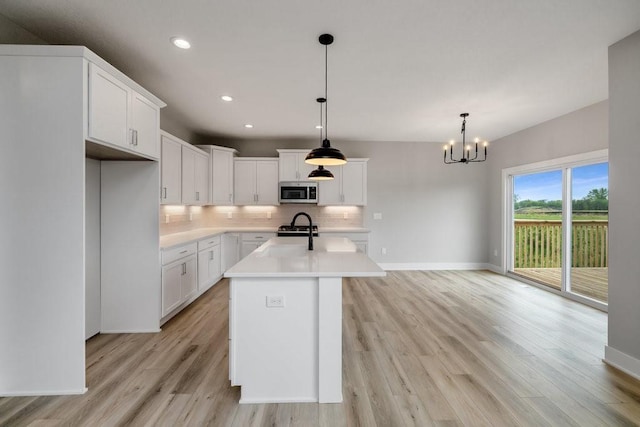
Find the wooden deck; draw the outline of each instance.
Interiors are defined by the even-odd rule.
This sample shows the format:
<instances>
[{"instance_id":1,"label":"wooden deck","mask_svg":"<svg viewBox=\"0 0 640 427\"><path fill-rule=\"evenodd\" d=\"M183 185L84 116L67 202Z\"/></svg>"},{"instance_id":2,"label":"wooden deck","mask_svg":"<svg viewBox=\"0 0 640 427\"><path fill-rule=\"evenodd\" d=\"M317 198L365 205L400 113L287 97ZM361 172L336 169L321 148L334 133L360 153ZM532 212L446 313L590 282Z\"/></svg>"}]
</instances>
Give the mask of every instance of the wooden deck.
<instances>
[{"instance_id":1,"label":"wooden deck","mask_svg":"<svg viewBox=\"0 0 640 427\"><path fill-rule=\"evenodd\" d=\"M594 299L603 302L608 302L608 267L586 267L578 268L574 267L571 271L571 288L574 293ZM561 289L561 278L562 270L559 268L518 268L513 270L516 274L559 290Z\"/></svg>"}]
</instances>

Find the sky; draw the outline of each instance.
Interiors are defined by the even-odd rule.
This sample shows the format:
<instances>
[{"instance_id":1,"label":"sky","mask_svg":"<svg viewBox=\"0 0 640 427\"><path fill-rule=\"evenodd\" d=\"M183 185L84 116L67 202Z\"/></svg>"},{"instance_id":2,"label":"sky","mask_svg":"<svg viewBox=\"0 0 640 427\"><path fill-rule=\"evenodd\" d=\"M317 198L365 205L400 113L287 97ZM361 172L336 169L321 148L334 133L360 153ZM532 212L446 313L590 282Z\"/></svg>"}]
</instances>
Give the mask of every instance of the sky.
<instances>
[{"instance_id":1,"label":"sky","mask_svg":"<svg viewBox=\"0 0 640 427\"><path fill-rule=\"evenodd\" d=\"M518 195L519 200L562 200L562 170L553 171L526 175L518 175L514 177L514 194ZM608 188L608 162L572 168L572 197L574 200L581 199L588 194L591 189L598 188Z\"/></svg>"}]
</instances>

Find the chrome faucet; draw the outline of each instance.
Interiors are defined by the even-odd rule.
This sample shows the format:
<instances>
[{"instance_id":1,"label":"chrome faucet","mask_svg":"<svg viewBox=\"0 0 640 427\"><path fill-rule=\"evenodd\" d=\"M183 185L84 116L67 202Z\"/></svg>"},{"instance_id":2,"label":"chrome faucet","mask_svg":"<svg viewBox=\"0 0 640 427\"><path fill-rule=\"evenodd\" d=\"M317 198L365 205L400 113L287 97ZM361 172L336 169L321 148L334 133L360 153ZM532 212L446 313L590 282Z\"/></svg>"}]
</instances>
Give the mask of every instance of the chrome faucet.
<instances>
[{"instance_id":1,"label":"chrome faucet","mask_svg":"<svg viewBox=\"0 0 640 427\"><path fill-rule=\"evenodd\" d=\"M308 219L309 223L308 249L309 250L313 250L313 226L311 216L304 212L300 212L296 214L295 215L291 223L291 227L292 229L295 225L296 219L300 216L304 216Z\"/></svg>"}]
</instances>

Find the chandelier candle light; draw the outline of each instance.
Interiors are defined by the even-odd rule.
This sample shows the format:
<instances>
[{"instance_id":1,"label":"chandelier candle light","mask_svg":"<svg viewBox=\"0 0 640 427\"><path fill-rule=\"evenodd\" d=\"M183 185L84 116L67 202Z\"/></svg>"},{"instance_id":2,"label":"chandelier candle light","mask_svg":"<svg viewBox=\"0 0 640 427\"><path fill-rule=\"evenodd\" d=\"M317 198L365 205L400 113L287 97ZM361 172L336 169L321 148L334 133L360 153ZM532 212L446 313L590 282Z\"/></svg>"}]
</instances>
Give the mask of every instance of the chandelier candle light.
<instances>
[{"instance_id":1,"label":"chandelier candle light","mask_svg":"<svg viewBox=\"0 0 640 427\"><path fill-rule=\"evenodd\" d=\"M484 155L482 158L478 158L478 145L480 141L479 138L475 138L475 154L473 158L470 157L471 145L466 145L466 119L469 115L469 113L463 113L459 116L463 118L461 131L462 135L462 157L456 160L453 156L453 147L456 141L451 140L449 144L444 146L444 164L451 164L460 163L467 164L473 162L485 162L487 155L487 151L488 141L483 141ZM449 158L447 158L447 152L449 152Z\"/></svg>"},{"instance_id":2,"label":"chandelier candle light","mask_svg":"<svg viewBox=\"0 0 640 427\"><path fill-rule=\"evenodd\" d=\"M333 36L329 34L322 34L319 38L319 43L325 46L325 91L324 102L321 102L321 109L324 104L325 114L324 116L325 122L323 126L324 136L321 147L315 148L306 156L305 161L308 164L323 166L331 165L329 166L342 165L347 163L346 157L336 148L331 147L328 137L328 99L327 95L328 79L328 45L332 44L334 40Z\"/></svg>"}]
</instances>

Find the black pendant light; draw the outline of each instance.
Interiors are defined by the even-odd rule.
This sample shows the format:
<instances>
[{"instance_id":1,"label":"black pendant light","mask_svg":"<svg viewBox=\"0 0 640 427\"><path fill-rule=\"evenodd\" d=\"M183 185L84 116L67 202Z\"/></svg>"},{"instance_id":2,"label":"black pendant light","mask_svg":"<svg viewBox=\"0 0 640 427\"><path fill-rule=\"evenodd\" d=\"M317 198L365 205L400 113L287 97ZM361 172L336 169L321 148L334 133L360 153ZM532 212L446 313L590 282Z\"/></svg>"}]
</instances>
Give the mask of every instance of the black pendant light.
<instances>
[{"instance_id":1,"label":"black pendant light","mask_svg":"<svg viewBox=\"0 0 640 427\"><path fill-rule=\"evenodd\" d=\"M327 108L328 102L324 102L325 111L324 136L321 147L313 149L305 158L305 162L309 164L324 166L331 165L341 165L347 163L346 157L337 149L330 146L330 142L328 138L328 112ZM333 43L334 37L329 34L322 34L319 38L319 42L325 46L325 101L327 100L328 74L328 45Z\"/></svg>"},{"instance_id":2,"label":"black pendant light","mask_svg":"<svg viewBox=\"0 0 640 427\"><path fill-rule=\"evenodd\" d=\"M313 170L308 176L308 179L316 181L330 180L334 179L334 176L329 170L325 169L323 165L319 165L317 169ZM327 100L324 98L317 98L316 100L320 106L320 124L321 122L320 131L320 140L323 140L322 136L322 132L323 126L322 127L323 119L322 121L323 116L322 113L323 105Z\"/></svg>"}]
</instances>

